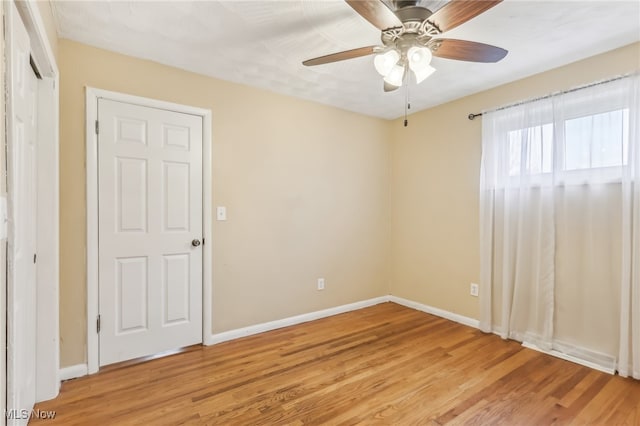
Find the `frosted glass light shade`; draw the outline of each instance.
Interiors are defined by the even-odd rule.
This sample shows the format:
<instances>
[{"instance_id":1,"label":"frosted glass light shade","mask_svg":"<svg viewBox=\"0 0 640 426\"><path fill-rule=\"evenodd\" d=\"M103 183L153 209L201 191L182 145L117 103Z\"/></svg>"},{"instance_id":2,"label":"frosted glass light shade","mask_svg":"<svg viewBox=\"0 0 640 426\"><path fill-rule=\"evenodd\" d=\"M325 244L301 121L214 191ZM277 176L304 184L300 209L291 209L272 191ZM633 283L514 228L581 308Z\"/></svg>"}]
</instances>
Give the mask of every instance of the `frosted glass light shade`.
<instances>
[{"instance_id":1,"label":"frosted glass light shade","mask_svg":"<svg viewBox=\"0 0 640 426\"><path fill-rule=\"evenodd\" d=\"M414 71L425 69L429 66L432 59L432 54L430 49L425 47L421 47L413 46L408 50L407 55L409 62L410 69Z\"/></svg>"},{"instance_id":2,"label":"frosted glass light shade","mask_svg":"<svg viewBox=\"0 0 640 426\"><path fill-rule=\"evenodd\" d=\"M379 74L383 76L387 76L391 72L393 68L397 64L400 59L400 55L398 51L392 49L384 53L379 54L375 56L374 61L374 65L376 70Z\"/></svg>"},{"instance_id":3,"label":"frosted glass light shade","mask_svg":"<svg viewBox=\"0 0 640 426\"><path fill-rule=\"evenodd\" d=\"M437 70L428 64L427 66L419 70L413 70L413 71L415 75L417 84L419 84L427 78Z\"/></svg>"},{"instance_id":4,"label":"frosted glass light shade","mask_svg":"<svg viewBox=\"0 0 640 426\"><path fill-rule=\"evenodd\" d=\"M432 59L432 54L430 48L413 46L408 50L407 55L409 62L409 67L414 73L418 84L423 81L432 74L436 70L429 65Z\"/></svg>"},{"instance_id":5,"label":"frosted glass light shade","mask_svg":"<svg viewBox=\"0 0 640 426\"><path fill-rule=\"evenodd\" d=\"M393 86L400 87L402 84L405 72L405 67L401 65L395 65L388 74L384 77L384 81Z\"/></svg>"}]
</instances>

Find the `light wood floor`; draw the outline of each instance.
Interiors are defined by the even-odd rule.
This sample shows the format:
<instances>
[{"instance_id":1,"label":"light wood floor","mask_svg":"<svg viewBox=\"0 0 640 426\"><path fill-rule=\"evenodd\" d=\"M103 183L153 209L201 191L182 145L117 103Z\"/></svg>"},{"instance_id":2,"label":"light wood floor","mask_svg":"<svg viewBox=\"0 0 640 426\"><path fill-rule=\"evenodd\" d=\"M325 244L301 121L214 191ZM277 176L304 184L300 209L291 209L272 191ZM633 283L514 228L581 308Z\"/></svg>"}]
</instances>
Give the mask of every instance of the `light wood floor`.
<instances>
[{"instance_id":1,"label":"light wood floor","mask_svg":"<svg viewBox=\"0 0 640 426\"><path fill-rule=\"evenodd\" d=\"M449 321L391 303L386 303L369 308L209 347L196 347L182 353L143 363L115 366L92 376L65 382L57 399L39 404L36 409L57 411L56 420L38 421L47 425L60 424L107 425L118 424L169 425L190 424L262 425L347 424L440 425L444 424L509 425L587 424L608 425L640 425L640 382L609 375L524 348L516 342L507 341Z\"/></svg>"}]
</instances>

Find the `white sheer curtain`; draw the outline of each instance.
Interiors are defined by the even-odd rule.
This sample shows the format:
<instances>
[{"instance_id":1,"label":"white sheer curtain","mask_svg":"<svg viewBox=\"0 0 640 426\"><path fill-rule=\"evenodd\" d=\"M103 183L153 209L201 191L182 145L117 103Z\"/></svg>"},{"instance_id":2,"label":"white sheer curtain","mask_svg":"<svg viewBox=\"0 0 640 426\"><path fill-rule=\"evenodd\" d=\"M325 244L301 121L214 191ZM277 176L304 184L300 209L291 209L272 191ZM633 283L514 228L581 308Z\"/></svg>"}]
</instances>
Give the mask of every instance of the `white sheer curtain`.
<instances>
[{"instance_id":1,"label":"white sheer curtain","mask_svg":"<svg viewBox=\"0 0 640 426\"><path fill-rule=\"evenodd\" d=\"M628 82L625 88L628 94L630 107L628 161L628 167L624 168L622 179L623 212L622 219L623 234L622 243L622 265L620 323L620 341L618 363L617 367L619 374L625 377L630 376L640 380L640 76L636 76Z\"/></svg>"},{"instance_id":2,"label":"white sheer curtain","mask_svg":"<svg viewBox=\"0 0 640 426\"><path fill-rule=\"evenodd\" d=\"M484 114L481 186L481 329L532 344L542 349L560 351L612 371L617 368L621 374L637 376L640 360L640 187L640 157L638 76L636 75Z\"/></svg>"}]
</instances>

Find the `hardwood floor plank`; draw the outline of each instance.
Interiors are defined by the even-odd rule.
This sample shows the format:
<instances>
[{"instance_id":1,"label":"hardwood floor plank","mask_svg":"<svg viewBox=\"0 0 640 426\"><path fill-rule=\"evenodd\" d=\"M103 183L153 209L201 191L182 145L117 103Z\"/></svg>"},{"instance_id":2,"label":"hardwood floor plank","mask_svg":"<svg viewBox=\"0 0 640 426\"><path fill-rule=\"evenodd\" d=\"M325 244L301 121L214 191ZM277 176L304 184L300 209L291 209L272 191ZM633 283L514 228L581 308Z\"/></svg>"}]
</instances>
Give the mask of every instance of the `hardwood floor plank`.
<instances>
[{"instance_id":1,"label":"hardwood floor plank","mask_svg":"<svg viewBox=\"0 0 640 426\"><path fill-rule=\"evenodd\" d=\"M367 308L207 347L188 348L182 352L142 363L129 362L104 368L99 374L63 383L59 398L36 405L39 410L56 410L56 419L31 421L50 425L216 425L355 425L418 425L489 424L493 425L562 424L640 424L640 382L602 373L527 349L515 342L427 314L391 303L385 303Z\"/></svg>"},{"instance_id":2,"label":"hardwood floor plank","mask_svg":"<svg viewBox=\"0 0 640 426\"><path fill-rule=\"evenodd\" d=\"M580 411L575 420L576 423L583 423L591 422L595 424L606 424L605 420L613 412L617 411L618 406L624 401L624 397L627 390L625 386L609 380L604 386Z\"/></svg>"},{"instance_id":3,"label":"hardwood floor plank","mask_svg":"<svg viewBox=\"0 0 640 426\"><path fill-rule=\"evenodd\" d=\"M587 369L580 368L576 366L570 370L572 371L571 376L563 382L558 385L551 393L551 395L559 400L563 400L569 393L573 389L581 382L583 381L590 371Z\"/></svg>"},{"instance_id":4,"label":"hardwood floor plank","mask_svg":"<svg viewBox=\"0 0 640 426\"><path fill-rule=\"evenodd\" d=\"M628 378L627 391L623 400L616 410L610 412L609 417L604 420L605 424L612 425L640 425L640 406L633 392L633 380Z\"/></svg>"}]
</instances>

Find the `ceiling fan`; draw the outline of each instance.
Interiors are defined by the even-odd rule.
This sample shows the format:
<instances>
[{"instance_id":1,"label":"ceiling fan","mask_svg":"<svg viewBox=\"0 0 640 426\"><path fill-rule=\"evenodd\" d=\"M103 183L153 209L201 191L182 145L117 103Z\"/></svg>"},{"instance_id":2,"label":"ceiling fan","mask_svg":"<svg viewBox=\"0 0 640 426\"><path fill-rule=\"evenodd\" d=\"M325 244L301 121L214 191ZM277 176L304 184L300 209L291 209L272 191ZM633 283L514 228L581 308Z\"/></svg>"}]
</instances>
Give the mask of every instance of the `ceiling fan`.
<instances>
[{"instance_id":1,"label":"ceiling fan","mask_svg":"<svg viewBox=\"0 0 640 426\"><path fill-rule=\"evenodd\" d=\"M393 10L382 0L345 0L355 11L381 31L382 46L368 46L327 55L303 61L304 66L314 66L375 54L374 63L375 69L383 76L385 92L395 90L402 86L410 68L419 84L436 70L430 64L432 56L449 59L486 63L497 62L506 57L507 50L487 44L463 40L440 38L442 34L468 21L500 3L503 0L470 0L464 1L452 0L435 12L419 5L420 0L389 0Z\"/></svg>"}]
</instances>

